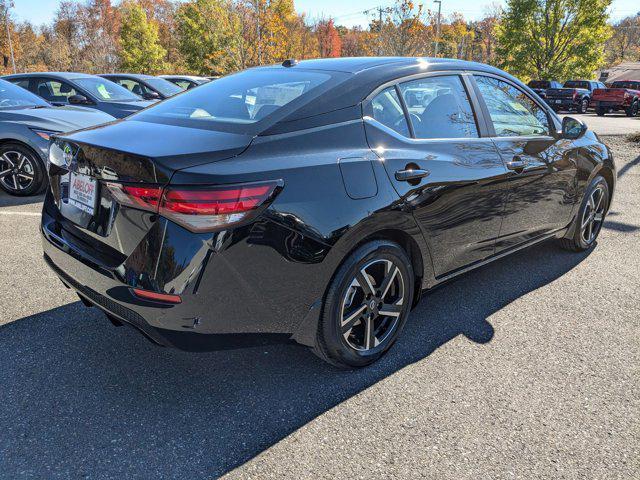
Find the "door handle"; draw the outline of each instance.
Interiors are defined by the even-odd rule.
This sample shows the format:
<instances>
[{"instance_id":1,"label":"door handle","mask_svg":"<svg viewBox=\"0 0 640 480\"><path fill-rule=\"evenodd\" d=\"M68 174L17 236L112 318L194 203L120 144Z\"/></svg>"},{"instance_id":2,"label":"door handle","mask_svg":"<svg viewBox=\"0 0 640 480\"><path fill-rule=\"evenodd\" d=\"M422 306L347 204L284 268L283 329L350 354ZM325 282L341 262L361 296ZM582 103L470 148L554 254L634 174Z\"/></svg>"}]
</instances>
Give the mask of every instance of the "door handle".
<instances>
[{"instance_id":1,"label":"door handle","mask_svg":"<svg viewBox=\"0 0 640 480\"><path fill-rule=\"evenodd\" d=\"M512 160L506 164L507 169L520 173L527 167L528 163L527 161L516 155L517 156L514 156Z\"/></svg>"},{"instance_id":2,"label":"door handle","mask_svg":"<svg viewBox=\"0 0 640 480\"><path fill-rule=\"evenodd\" d=\"M406 169L400 170L395 172L395 176L396 180L401 181L412 181L420 179L426 177L430 175L430 171L422 169Z\"/></svg>"}]
</instances>

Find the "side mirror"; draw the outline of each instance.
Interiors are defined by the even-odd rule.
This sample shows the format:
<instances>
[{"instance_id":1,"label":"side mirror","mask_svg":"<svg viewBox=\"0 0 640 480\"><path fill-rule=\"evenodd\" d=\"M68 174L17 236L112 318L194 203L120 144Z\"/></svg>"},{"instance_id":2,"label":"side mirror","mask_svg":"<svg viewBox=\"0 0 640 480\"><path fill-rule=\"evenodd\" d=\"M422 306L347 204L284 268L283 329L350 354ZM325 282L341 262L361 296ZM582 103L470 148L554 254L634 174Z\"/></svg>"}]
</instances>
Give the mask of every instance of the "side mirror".
<instances>
[{"instance_id":1,"label":"side mirror","mask_svg":"<svg viewBox=\"0 0 640 480\"><path fill-rule=\"evenodd\" d=\"M570 117L564 117L562 123L562 137L566 139L573 140L581 138L587 131L587 127L585 123L580 120Z\"/></svg>"},{"instance_id":2,"label":"side mirror","mask_svg":"<svg viewBox=\"0 0 640 480\"><path fill-rule=\"evenodd\" d=\"M143 94L143 98L146 100L158 100L160 99L160 95L156 92L152 91L148 91Z\"/></svg>"},{"instance_id":3,"label":"side mirror","mask_svg":"<svg viewBox=\"0 0 640 480\"><path fill-rule=\"evenodd\" d=\"M68 100L69 104L76 105L85 105L93 103L86 97L83 95L77 94L69 97L68 96Z\"/></svg>"}]
</instances>

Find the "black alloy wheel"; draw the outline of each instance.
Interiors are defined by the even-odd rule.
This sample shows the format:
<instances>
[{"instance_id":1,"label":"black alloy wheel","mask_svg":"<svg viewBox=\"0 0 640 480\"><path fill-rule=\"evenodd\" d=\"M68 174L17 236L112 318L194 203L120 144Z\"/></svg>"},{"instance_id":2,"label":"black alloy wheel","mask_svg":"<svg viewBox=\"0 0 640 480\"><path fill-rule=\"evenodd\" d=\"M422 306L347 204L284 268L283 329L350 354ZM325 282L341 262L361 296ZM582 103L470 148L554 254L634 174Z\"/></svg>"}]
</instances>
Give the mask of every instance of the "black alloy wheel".
<instances>
[{"instance_id":1,"label":"black alloy wheel","mask_svg":"<svg viewBox=\"0 0 640 480\"><path fill-rule=\"evenodd\" d=\"M413 301L414 278L411 263L403 249L395 243L384 241L373 241L356 250L339 269L330 286L324 306L315 351L323 359L341 368L361 367L370 364L380 357L396 340L405 323Z\"/></svg>"},{"instance_id":2,"label":"black alloy wheel","mask_svg":"<svg viewBox=\"0 0 640 480\"><path fill-rule=\"evenodd\" d=\"M574 234L572 238L565 238L561 239L561 243L562 247L568 250L577 252L587 250L593 246L601 230L604 223L605 217L609 204L609 191L608 186L605 180L602 176L597 176L591 183L586 193L577 216Z\"/></svg>"},{"instance_id":3,"label":"black alloy wheel","mask_svg":"<svg viewBox=\"0 0 640 480\"><path fill-rule=\"evenodd\" d=\"M45 173L42 163L30 149L20 144L11 142L3 145L0 149L0 187L11 195L20 196L26 196L38 193L42 188L44 184Z\"/></svg>"}]
</instances>

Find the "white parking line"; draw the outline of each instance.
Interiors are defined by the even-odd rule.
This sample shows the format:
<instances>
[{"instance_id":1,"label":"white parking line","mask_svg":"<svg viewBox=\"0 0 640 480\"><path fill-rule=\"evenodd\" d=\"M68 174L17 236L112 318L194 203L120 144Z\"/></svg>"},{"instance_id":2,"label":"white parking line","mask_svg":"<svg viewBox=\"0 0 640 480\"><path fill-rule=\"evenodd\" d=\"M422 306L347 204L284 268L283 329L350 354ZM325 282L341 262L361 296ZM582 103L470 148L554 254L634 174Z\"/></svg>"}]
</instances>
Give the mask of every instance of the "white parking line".
<instances>
[{"instance_id":1,"label":"white parking line","mask_svg":"<svg viewBox=\"0 0 640 480\"><path fill-rule=\"evenodd\" d=\"M11 211L0 211L0 215L12 215L33 216L41 216L41 212L25 212L15 211L17 212Z\"/></svg>"}]
</instances>

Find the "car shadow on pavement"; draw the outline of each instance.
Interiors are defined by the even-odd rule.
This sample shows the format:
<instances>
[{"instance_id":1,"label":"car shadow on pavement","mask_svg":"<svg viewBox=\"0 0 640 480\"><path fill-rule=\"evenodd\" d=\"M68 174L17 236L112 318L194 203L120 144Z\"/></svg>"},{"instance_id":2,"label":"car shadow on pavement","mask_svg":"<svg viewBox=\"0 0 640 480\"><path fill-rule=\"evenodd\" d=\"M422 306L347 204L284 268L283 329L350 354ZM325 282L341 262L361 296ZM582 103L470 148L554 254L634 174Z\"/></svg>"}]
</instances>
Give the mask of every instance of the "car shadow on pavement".
<instances>
[{"instance_id":1,"label":"car shadow on pavement","mask_svg":"<svg viewBox=\"0 0 640 480\"><path fill-rule=\"evenodd\" d=\"M0 189L0 208L10 206L28 205L36 203L41 203L44 199L44 194L40 195L29 196L23 197L10 195Z\"/></svg>"},{"instance_id":2,"label":"car shadow on pavement","mask_svg":"<svg viewBox=\"0 0 640 480\"><path fill-rule=\"evenodd\" d=\"M291 344L208 353L189 353L153 346L131 328L114 328L96 309L86 309L78 302L24 318L0 328L0 463L6 479L24 476L39 478L213 478L235 468L336 405L408 365L424 359L443 344L460 335L481 344L491 341L495 329L487 319L510 302L557 279L589 255L563 252L554 244L548 242L469 274L425 296L413 312L400 339L387 356L371 367L357 371L338 371L320 361L305 348Z\"/></svg>"}]
</instances>

